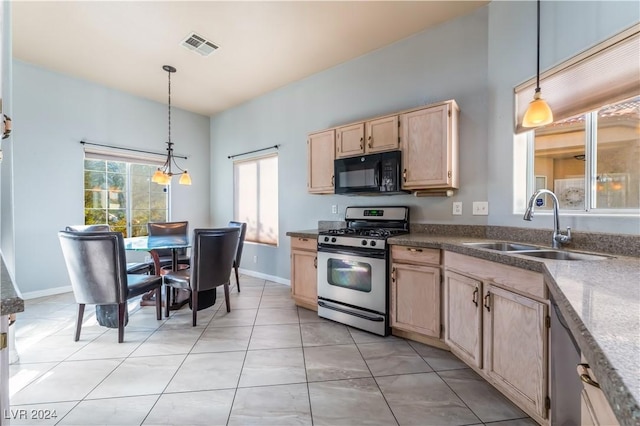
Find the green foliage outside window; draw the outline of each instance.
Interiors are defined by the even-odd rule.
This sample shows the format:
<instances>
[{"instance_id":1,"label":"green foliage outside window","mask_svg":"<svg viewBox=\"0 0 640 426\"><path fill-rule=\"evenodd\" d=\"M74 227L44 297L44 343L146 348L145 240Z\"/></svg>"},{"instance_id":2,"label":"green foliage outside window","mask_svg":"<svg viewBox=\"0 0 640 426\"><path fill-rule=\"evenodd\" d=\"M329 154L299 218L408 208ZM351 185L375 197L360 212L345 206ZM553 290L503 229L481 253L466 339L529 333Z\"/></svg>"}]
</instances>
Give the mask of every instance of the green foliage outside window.
<instances>
[{"instance_id":1,"label":"green foliage outside window","mask_svg":"<svg viewBox=\"0 0 640 426\"><path fill-rule=\"evenodd\" d=\"M165 187L151 182L151 177L155 171L155 166L103 160L94 160L86 159L84 165L85 217L85 224L101 224L108 223L112 231L121 231L125 237L147 235L147 223L151 221L167 221L167 196Z\"/></svg>"}]
</instances>

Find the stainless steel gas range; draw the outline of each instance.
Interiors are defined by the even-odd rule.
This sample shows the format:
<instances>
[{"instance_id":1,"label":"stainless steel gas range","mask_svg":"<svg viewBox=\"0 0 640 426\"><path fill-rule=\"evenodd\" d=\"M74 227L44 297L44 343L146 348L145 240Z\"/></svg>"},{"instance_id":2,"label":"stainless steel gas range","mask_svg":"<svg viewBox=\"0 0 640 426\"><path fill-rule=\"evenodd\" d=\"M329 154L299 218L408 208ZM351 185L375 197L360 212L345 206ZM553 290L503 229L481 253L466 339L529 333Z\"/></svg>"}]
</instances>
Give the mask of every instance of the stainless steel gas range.
<instances>
[{"instance_id":1,"label":"stainless steel gas range","mask_svg":"<svg viewBox=\"0 0 640 426\"><path fill-rule=\"evenodd\" d=\"M318 240L318 312L319 316L384 336L389 334L388 270L389 252L386 242L387 238L409 232L409 208L404 206L387 206L385 207L347 207L345 214L346 228L319 232Z\"/></svg>"}]
</instances>

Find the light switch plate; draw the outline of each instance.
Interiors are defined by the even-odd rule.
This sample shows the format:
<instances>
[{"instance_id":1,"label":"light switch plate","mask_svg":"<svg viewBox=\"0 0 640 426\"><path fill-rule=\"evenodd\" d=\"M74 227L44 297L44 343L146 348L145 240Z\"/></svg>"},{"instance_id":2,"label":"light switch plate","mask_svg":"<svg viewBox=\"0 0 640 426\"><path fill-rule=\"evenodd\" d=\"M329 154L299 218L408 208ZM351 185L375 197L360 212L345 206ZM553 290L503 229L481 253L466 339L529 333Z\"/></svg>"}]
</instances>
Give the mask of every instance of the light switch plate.
<instances>
[{"instance_id":1,"label":"light switch plate","mask_svg":"<svg viewBox=\"0 0 640 426\"><path fill-rule=\"evenodd\" d=\"M338 205L332 205L331 213L333 214L337 214L338 211L337 206Z\"/></svg>"},{"instance_id":2,"label":"light switch plate","mask_svg":"<svg viewBox=\"0 0 640 426\"><path fill-rule=\"evenodd\" d=\"M462 215L462 202L453 202L453 208L452 215Z\"/></svg>"},{"instance_id":3,"label":"light switch plate","mask_svg":"<svg viewBox=\"0 0 640 426\"><path fill-rule=\"evenodd\" d=\"M481 202L477 201L473 203L473 210L472 214L475 215L488 215L488 202L484 201Z\"/></svg>"}]
</instances>

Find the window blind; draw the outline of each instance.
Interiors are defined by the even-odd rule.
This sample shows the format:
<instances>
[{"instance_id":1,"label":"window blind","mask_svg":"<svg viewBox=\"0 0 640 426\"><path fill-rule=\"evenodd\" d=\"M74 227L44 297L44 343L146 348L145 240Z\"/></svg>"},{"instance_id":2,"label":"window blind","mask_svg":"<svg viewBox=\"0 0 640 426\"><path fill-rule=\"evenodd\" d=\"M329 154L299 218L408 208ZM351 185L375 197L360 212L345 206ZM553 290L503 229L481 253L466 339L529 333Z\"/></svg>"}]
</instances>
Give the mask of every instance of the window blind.
<instances>
[{"instance_id":1,"label":"window blind","mask_svg":"<svg viewBox=\"0 0 640 426\"><path fill-rule=\"evenodd\" d=\"M113 161L125 162L150 165L155 166L162 166L167 158L160 155L148 154L132 151L109 149L109 148L89 146L84 145L84 149L85 159Z\"/></svg>"},{"instance_id":2,"label":"window blind","mask_svg":"<svg viewBox=\"0 0 640 426\"><path fill-rule=\"evenodd\" d=\"M640 95L640 33L640 24L635 26L541 74L540 81L542 96L548 103L553 111L554 122L600 108L605 105ZM515 88L515 134L531 130L522 126L522 119L535 91L536 79L534 78Z\"/></svg>"}]
</instances>

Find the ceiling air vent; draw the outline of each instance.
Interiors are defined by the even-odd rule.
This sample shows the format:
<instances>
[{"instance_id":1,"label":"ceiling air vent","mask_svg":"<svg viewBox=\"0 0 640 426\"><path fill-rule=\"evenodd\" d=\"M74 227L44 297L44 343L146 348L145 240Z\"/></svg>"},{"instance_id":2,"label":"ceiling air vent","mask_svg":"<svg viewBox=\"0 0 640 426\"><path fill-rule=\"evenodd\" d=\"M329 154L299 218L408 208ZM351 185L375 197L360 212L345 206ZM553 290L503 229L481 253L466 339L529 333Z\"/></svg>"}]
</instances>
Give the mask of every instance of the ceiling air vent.
<instances>
[{"instance_id":1,"label":"ceiling air vent","mask_svg":"<svg viewBox=\"0 0 640 426\"><path fill-rule=\"evenodd\" d=\"M219 47L203 37L198 35L195 33L191 33L180 43L182 46L190 50L194 51L203 56L207 56L214 52Z\"/></svg>"}]
</instances>

